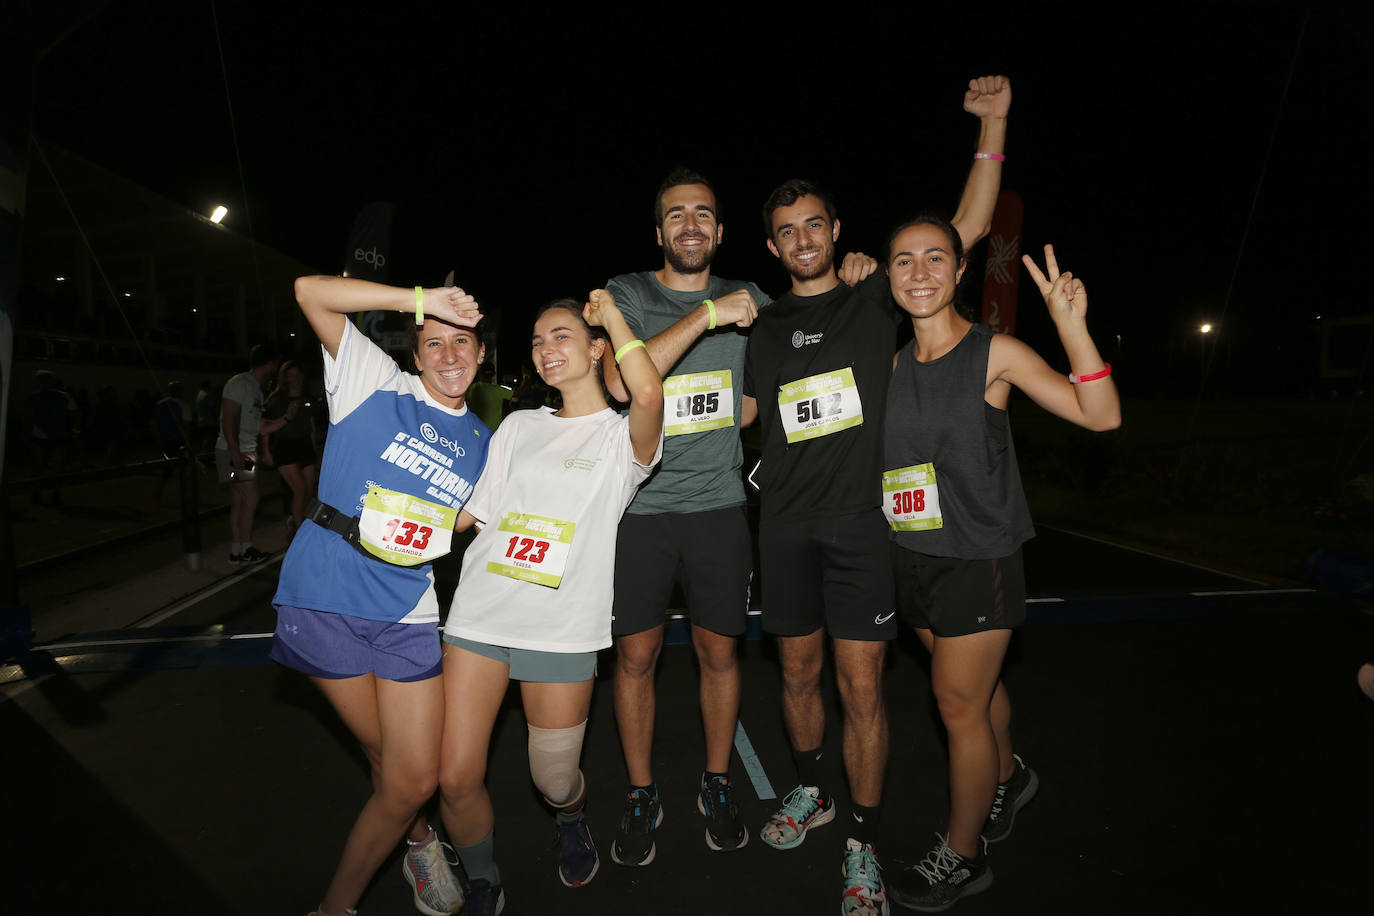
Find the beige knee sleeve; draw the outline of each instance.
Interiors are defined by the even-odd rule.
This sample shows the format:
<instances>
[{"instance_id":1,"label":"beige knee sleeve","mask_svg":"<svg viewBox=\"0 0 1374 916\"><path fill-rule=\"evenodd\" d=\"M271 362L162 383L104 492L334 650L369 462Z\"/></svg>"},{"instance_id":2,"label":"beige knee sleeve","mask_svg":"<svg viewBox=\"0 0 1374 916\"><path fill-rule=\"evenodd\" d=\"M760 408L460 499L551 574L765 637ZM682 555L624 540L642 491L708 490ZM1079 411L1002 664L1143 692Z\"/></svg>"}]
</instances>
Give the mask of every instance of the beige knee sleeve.
<instances>
[{"instance_id":1,"label":"beige knee sleeve","mask_svg":"<svg viewBox=\"0 0 1374 916\"><path fill-rule=\"evenodd\" d=\"M584 792L585 783L578 765L586 724L585 720L580 725L562 729L546 729L529 725L528 753L532 780L549 804L557 808L567 807L580 801Z\"/></svg>"}]
</instances>

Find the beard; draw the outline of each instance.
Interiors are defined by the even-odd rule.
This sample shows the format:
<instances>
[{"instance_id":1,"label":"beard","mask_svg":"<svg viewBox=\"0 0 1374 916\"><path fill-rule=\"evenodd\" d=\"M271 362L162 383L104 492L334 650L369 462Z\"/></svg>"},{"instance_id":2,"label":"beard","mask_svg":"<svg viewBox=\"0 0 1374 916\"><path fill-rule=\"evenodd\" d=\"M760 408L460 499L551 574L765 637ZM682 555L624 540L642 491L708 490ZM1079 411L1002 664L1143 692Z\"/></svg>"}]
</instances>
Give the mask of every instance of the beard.
<instances>
[{"instance_id":1,"label":"beard","mask_svg":"<svg viewBox=\"0 0 1374 916\"><path fill-rule=\"evenodd\" d=\"M695 274L708 270L712 262L716 248L714 241L710 236L703 233L680 236L662 245L665 259L675 272L682 274ZM704 244L694 249L683 251L676 248L675 243L685 237L704 239Z\"/></svg>"},{"instance_id":2,"label":"beard","mask_svg":"<svg viewBox=\"0 0 1374 916\"><path fill-rule=\"evenodd\" d=\"M820 248L818 256L807 265L801 265L790 256L786 263L786 269L791 276L799 280L809 280L823 275L831 271L833 267L834 253L833 248Z\"/></svg>"}]
</instances>

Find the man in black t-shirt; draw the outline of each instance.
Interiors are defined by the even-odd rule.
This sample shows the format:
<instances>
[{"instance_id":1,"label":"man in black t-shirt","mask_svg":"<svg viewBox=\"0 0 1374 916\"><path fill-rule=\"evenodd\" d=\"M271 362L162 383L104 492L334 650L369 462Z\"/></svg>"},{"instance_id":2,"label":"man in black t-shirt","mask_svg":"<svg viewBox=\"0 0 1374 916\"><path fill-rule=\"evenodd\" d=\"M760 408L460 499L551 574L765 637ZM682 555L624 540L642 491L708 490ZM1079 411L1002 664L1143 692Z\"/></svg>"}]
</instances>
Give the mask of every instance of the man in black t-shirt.
<instances>
[{"instance_id":1,"label":"man in black t-shirt","mask_svg":"<svg viewBox=\"0 0 1374 916\"><path fill-rule=\"evenodd\" d=\"M875 851L888 746L888 726L882 699L882 671L887 644L897 628L881 495L882 421L899 316L892 304L886 273L876 274L852 289L841 284L834 271L834 252L840 229L831 197L813 183L793 179L774 190L763 210L769 248L791 276L792 290L759 314L749 345L744 376L742 417L761 421L762 459L757 475L762 501L759 541L763 583L763 628L777 637L783 680L783 713L800 782L761 831L762 841L782 850L800 845L808 831L835 818L834 800L822 784L820 760L824 729L820 682L826 630L832 636L843 715L843 755L853 808L845 842L843 911L847 914L886 913L888 906ZM966 96L965 108L981 117L978 152L953 222L968 248L987 234L999 191L1006 106L971 107Z\"/></svg>"}]
</instances>

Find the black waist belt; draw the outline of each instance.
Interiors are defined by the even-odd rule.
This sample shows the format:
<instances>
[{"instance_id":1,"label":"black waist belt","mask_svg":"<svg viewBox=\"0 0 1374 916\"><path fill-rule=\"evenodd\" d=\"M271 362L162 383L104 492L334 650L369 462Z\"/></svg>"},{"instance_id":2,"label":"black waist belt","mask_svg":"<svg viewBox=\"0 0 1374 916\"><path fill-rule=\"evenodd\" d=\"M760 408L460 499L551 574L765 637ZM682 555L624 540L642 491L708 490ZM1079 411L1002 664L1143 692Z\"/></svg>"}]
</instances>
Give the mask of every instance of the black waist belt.
<instances>
[{"instance_id":1,"label":"black waist belt","mask_svg":"<svg viewBox=\"0 0 1374 916\"><path fill-rule=\"evenodd\" d=\"M343 540L363 555L380 562L386 562L365 549L361 543L358 517L346 514L342 511L322 502L316 498L312 498L306 508L305 515L306 519L340 535Z\"/></svg>"}]
</instances>

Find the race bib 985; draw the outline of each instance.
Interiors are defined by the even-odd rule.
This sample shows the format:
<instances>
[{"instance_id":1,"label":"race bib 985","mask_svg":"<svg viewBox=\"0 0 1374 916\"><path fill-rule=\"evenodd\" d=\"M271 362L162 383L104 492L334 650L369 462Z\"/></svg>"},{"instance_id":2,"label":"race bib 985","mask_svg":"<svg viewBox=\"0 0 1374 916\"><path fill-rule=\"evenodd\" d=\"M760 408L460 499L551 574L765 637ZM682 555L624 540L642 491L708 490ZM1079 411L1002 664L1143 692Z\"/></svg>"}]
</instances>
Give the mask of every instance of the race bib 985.
<instances>
[{"instance_id":1,"label":"race bib 985","mask_svg":"<svg viewBox=\"0 0 1374 916\"><path fill-rule=\"evenodd\" d=\"M718 372L701 372L668 377L663 381L664 399L664 436L674 436L696 433L733 426L734 401L731 372L723 370Z\"/></svg>"}]
</instances>

